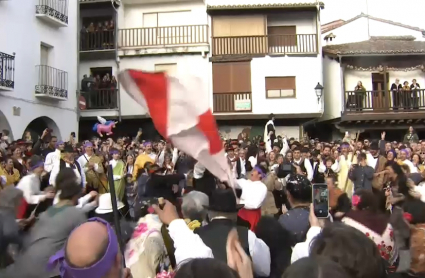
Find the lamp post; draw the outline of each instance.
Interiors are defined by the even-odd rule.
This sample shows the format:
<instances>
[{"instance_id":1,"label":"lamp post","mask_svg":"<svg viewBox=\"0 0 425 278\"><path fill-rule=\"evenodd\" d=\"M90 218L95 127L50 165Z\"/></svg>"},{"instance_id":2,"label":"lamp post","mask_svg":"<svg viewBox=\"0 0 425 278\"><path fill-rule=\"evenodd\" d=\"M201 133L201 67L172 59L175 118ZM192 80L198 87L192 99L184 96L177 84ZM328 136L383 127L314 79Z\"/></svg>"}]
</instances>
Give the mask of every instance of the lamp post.
<instances>
[{"instance_id":1,"label":"lamp post","mask_svg":"<svg viewBox=\"0 0 425 278\"><path fill-rule=\"evenodd\" d=\"M324 87L319 83L321 82L318 82L315 88L314 87L317 98L318 102L319 103L322 96Z\"/></svg>"}]
</instances>

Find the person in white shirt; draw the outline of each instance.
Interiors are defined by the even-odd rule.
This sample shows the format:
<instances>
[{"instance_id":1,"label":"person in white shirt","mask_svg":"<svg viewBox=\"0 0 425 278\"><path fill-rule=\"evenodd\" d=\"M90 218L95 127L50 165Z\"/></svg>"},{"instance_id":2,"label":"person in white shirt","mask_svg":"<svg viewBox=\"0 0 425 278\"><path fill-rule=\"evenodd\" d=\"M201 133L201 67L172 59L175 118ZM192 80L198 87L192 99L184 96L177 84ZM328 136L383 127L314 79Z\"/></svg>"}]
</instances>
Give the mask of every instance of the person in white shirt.
<instances>
[{"instance_id":1,"label":"person in white shirt","mask_svg":"<svg viewBox=\"0 0 425 278\"><path fill-rule=\"evenodd\" d=\"M261 207L267 195L267 189L266 185L261 181L266 178L267 172L267 168L261 165L256 165L253 169L250 176L250 180L242 179L237 179L235 182L235 187L242 190L242 193L240 197L239 204L243 204L245 206L238 212L238 224L243 225L249 227L253 232L257 223L261 217Z\"/></svg>"},{"instance_id":2,"label":"person in white shirt","mask_svg":"<svg viewBox=\"0 0 425 278\"><path fill-rule=\"evenodd\" d=\"M410 171L410 173L418 173L418 168L414 166L412 162L408 159L407 159L409 156L409 151L406 149L401 149L400 152L401 157L399 161L403 164L407 165L409 167Z\"/></svg>"},{"instance_id":3,"label":"person in white shirt","mask_svg":"<svg viewBox=\"0 0 425 278\"><path fill-rule=\"evenodd\" d=\"M52 171L54 163L58 163L61 157L61 152L64 148L65 145L63 141L58 141L55 146L56 146L56 150L53 152L48 153L45 159L44 168L44 170L48 173L50 173Z\"/></svg>"},{"instance_id":4,"label":"person in white shirt","mask_svg":"<svg viewBox=\"0 0 425 278\"><path fill-rule=\"evenodd\" d=\"M313 169L310 160L301 158L301 152L300 150L297 146L293 151L293 165L294 165L296 169L298 174L306 176L309 181L312 181L313 177Z\"/></svg>"},{"instance_id":5,"label":"person in white shirt","mask_svg":"<svg viewBox=\"0 0 425 278\"><path fill-rule=\"evenodd\" d=\"M99 174L103 173L103 169L99 163L93 163L89 160L94 156L95 156L93 148L93 144L91 142L87 142L84 146L85 153L77 159L78 164L82 167L84 174L84 179L86 183L86 181L85 177L87 172L92 170Z\"/></svg>"},{"instance_id":6,"label":"person in white shirt","mask_svg":"<svg viewBox=\"0 0 425 278\"><path fill-rule=\"evenodd\" d=\"M42 192L40 189L40 178L41 174L44 170L44 164L40 156L35 155L30 158L29 163L28 161L30 174L26 175L21 179L16 187L22 191L25 199L28 205L37 205L47 199L53 199L55 195L54 191Z\"/></svg>"},{"instance_id":7,"label":"person in white shirt","mask_svg":"<svg viewBox=\"0 0 425 278\"><path fill-rule=\"evenodd\" d=\"M62 158L55 162L52 169L49 180L49 184L53 186L56 186L56 178L60 170L64 168L72 168L77 178L77 181L84 189L86 185L86 178L85 173L82 166L77 162L79 161L75 161L74 151L72 147L68 145L67 144L62 152Z\"/></svg>"}]
</instances>

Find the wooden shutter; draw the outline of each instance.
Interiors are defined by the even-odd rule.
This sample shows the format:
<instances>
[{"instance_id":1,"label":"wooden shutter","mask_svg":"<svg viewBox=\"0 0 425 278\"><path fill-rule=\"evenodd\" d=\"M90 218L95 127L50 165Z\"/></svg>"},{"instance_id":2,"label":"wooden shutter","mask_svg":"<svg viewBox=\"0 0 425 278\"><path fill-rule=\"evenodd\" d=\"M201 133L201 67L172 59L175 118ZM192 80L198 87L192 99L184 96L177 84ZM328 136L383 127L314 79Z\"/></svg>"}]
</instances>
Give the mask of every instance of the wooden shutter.
<instances>
[{"instance_id":1,"label":"wooden shutter","mask_svg":"<svg viewBox=\"0 0 425 278\"><path fill-rule=\"evenodd\" d=\"M251 75L250 62L232 62L230 63L213 63L212 73L213 77L213 93L242 93L251 92Z\"/></svg>"},{"instance_id":2,"label":"wooden shutter","mask_svg":"<svg viewBox=\"0 0 425 278\"><path fill-rule=\"evenodd\" d=\"M226 37L230 36L234 37L241 36L252 36L265 35L265 15L244 15L240 16L212 16L212 27L213 37Z\"/></svg>"},{"instance_id":3,"label":"wooden shutter","mask_svg":"<svg viewBox=\"0 0 425 278\"><path fill-rule=\"evenodd\" d=\"M289 77L266 77L265 81L266 85L266 96L269 98L276 98L295 97L296 85L296 78L293 76Z\"/></svg>"},{"instance_id":4,"label":"wooden shutter","mask_svg":"<svg viewBox=\"0 0 425 278\"><path fill-rule=\"evenodd\" d=\"M269 46L273 47L278 46L296 46L297 44L296 26L270 26L267 28L268 34L268 40Z\"/></svg>"}]
</instances>

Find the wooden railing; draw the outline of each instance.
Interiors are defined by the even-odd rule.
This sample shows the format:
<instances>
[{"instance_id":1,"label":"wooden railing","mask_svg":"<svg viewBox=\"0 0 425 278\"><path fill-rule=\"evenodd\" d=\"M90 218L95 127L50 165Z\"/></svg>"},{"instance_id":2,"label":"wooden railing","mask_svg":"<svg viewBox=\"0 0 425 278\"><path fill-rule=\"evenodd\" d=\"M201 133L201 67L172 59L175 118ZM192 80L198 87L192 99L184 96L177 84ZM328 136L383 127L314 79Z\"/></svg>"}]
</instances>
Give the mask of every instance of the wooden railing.
<instances>
[{"instance_id":1,"label":"wooden railing","mask_svg":"<svg viewBox=\"0 0 425 278\"><path fill-rule=\"evenodd\" d=\"M248 112L252 112L252 96L250 92L245 93L213 93L213 113L233 113Z\"/></svg>"},{"instance_id":2,"label":"wooden railing","mask_svg":"<svg viewBox=\"0 0 425 278\"><path fill-rule=\"evenodd\" d=\"M100 31L92 31L94 32L87 31L81 32L80 41L80 51L87 51L108 50L115 49L115 34L114 30L104 30Z\"/></svg>"},{"instance_id":3,"label":"wooden railing","mask_svg":"<svg viewBox=\"0 0 425 278\"><path fill-rule=\"evenodd\" d=\"M229 37L212 37L213 53L214 56L230 55L244 55L267 54L314 54L318 53L317 44L317 34L299 34L295 35L273 35L251 36Z\"/></svg>"},{"instance_id":4,"label":"wooden railing","mask_svg":"<svg viewBox=\"0 0 425 278\"><path fill-rule=\"evenodd\" d=\"M425 89L419 89L417 90L411 90L389 91L380 90L368 91L346 91L344 95L344 106L346 112L375 112L398 111L411 112L420 109L425 109Z\"/></svg>"},{"instance_id":5,"label":"wooden railing","mask_svg":"<svg viewBox=\"0 0 425 278\"><path fill-rule=\"evenodd\" d=\"M118 89L114 89L110 88L112 89L96 89L92 91L86 92L82 92L81 95L85 97L86 103L86 109L88 110L99 109L117 109L118 107Z\"/></svg>"},{"instance_id":6,"label":"wooden railing","mask_svg":"<svg viewBox=\"0 0 425 278\"><path fill-rule=\"evenodd\" d=\"M208 43L208 25L191 25L187 26L156 27L150 28L142 28L120 29L119 32L119 48L126 48L149 47L172 45L183 45L206 44Z\"/></svg>"}]
</instances>

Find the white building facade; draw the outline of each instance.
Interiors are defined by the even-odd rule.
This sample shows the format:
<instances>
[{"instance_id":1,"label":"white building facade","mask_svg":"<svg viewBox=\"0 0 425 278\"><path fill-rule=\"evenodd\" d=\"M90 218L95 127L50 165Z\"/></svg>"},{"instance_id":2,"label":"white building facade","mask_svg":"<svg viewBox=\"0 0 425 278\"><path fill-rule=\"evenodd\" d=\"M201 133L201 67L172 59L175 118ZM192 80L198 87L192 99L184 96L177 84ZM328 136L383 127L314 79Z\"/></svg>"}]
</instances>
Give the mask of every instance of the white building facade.
<instances>
[{"instance_id":1,"label":"white building facade","mask_svg":"<svg viewBox=\"0 0 425 278\"><path fill-rule=\"evenodd\" d=\"M66 0L53 0L49 1L37 0L35 1L0 1L0 17L2 21L0 29L3 38L0 42L0 132L7 130L10 138L16 140L22 138L25 131L30 131L32 135L39 136L46 127L52 129L52 134L67 141L71 132L78 132L76 101L77 81L77 4Z\"/></svg>"},{"instance_id":2,"label":"white building facade","mask_svg":"<svg viewBox=\"0 0 425 278\"><path fill-rule=\"evenodd\" d=\"M300 123L322 116L323 108L323 97L317 95L315 88L318 83L322 83L322 70L321 47L319 38L320 26L320 11L324 6L320 3L303 3L297 0L282 0L277 5L260 5L237 0L222 2L215 0L204 1L200 0L159 1L143 0L122 0L120 7L115 10L110 9L110 0L104 3L104 8L100 8L101 1L86 0L80 4L82 18L80 22L86 28L91 24L90 20L84 17L94 16L100 21L104 20L108 14L115 19L117 37L114 54L106 55L110 49L104 49L108 43L98 43L101 49L86 49L81 51L84 56L80 56L79 74L81 78L107 67L111 75L117 75L118 71L125 69L137 69L149 71L165 71L171 74L190 74L200 77L209 93L210 105L218 121L225 121L251 119L266 119L269 114L274 113L277 118L288 118L297 120L294 134L299 137ZM83 94L87 107L80 111L81 119L93 119L98 115L113 118L119 117L123 119L146 118L146 111L131 99L118 83L115 93L99 89L99 95L115 94L117 105L88 105L104 97L91 97ZM97 9L88 9L97 5Z\"/></svg>"},{"instance_id":3,"label":"white building facade","mask_svg":"<svg viewBox=\"0 0 425 278\"><path fill-rule=\"evenodd\" d=\"M349 20L336 23L330 28L326 28L322 34L323 50L323 68L325 111L320 121L338 120L342 134L348 127L343 122L354 122L359 123L363 121L376 122L381 119L387 123L394 123L392 114L396 118L406 115L410 107L401 107L411 100L398 100L395 94L391 90L392 84L398 79L402 85L406 80L410 86L414 78L420 85L425 84L424 61L425 33L423 29L406 25L388 20L362 14ZM353 110L349 109L350 104L349 97L356 88L359 82L361 82L365 92L359 99L359 107ZM379 129L392 128L389 126L373 127L366 125L353 126L353 130L366 130L370 128ZM406 119L410 124L416 120ZM337 131L334 137L340 137ZM405 128L402 124L398 126Z\"/></svg>"}]
</instances>

